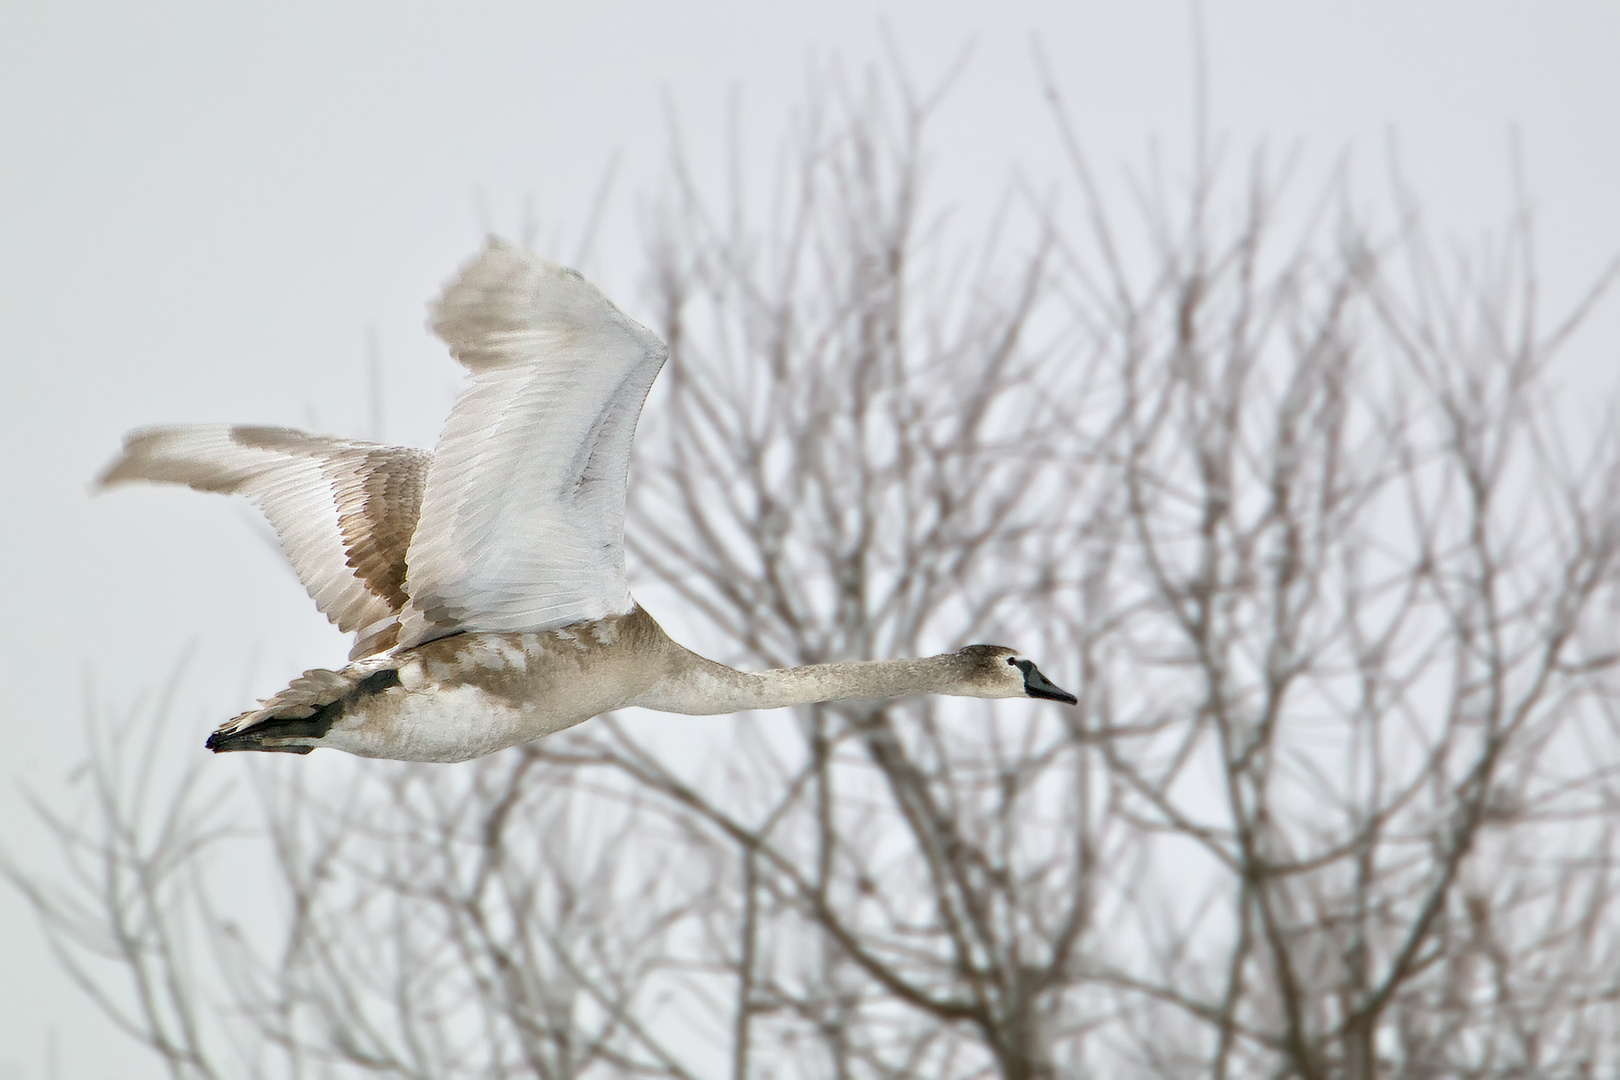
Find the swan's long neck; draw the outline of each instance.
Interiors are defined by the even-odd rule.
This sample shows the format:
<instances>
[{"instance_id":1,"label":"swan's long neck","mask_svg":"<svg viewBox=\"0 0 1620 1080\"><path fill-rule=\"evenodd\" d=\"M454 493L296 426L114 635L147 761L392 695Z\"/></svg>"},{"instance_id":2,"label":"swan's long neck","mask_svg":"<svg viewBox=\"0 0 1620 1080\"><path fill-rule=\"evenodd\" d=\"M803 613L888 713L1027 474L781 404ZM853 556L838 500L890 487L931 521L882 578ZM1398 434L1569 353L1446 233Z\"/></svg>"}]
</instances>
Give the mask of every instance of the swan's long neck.
<instances>
[{"instance_id":1,"label":"swan's long neck","mask_svg":"<svg viewBox=\"0 0 1620 1080\"><path fill-rule=\"evenodd\" d=\"M973 694L963 688L957 658L951 654L924 658L869 662L831 663L744 673L687 652L676 669L632 703L665 712L702 715L777 708L842 699L875 699L936 693Z\"/></svg>"}]
</instances>

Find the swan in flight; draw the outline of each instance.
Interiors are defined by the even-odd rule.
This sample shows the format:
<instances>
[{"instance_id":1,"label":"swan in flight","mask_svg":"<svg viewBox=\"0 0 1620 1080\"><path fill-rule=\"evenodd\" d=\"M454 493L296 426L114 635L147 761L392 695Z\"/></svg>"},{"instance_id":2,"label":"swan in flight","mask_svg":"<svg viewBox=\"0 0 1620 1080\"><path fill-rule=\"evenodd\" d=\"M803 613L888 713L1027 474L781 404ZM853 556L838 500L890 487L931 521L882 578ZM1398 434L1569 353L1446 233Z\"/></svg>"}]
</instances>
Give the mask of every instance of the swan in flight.
<instances>
[{"instance_id":1,"label":"swan in flight","mask_svg":"<svg viewBox=\"0 0 1620 1080\"><path fill-rule=\"evenodd\" d=\"M324 745L368 757L447 762L471 759L568 728L599 714L631 705L681 714L719 714L833 700L937 693L982 698L1030 697L1077 703L1013 649L977 644L940 656L743 672L706 659L676 644L631 597L626 586L623 532L631 443L644 400L667 355L664 342L625 315L580 275L494 239L443 292L430 324L470 375L432 452L308 434L284 428L213 425L160 426L132 432L99 483L150 481L247 496L266 514L295 570L321 612L357 641L344 668L308 671L282 691L219 727L205 743L214 752L246 750L303 753Z\"/></svg>"}]
</instances>

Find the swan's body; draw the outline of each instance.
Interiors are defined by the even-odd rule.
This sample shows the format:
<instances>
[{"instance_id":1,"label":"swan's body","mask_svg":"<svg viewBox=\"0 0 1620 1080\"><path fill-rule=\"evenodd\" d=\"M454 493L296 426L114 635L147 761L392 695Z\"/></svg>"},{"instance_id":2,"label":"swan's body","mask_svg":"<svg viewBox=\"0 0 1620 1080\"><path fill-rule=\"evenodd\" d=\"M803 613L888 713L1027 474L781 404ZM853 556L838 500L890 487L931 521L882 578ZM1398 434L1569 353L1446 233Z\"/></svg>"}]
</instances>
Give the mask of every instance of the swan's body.
<instances>
[{"instance_id":1,"label":"swan's body","mask_svg":"<svg viewBox=\"0 0 1620 1080\"><path fill-rule=\"evenodd\" d=\"M624 578L623 520L631 441L643 400L664 360L665 346L578 275L494 241L444 292L432 325L472 374L433 452L315 436L286 429L205 425L148 429L133 433L101 482L145 480L246 495L263 509L318 608L357 641L344 669L308 671L285 690L220 727L208 740L209 749L306 752L323 745L365 756L430 761L465 760L546 735L627 704L690 715L724 713L838 699L940 693L990 698L1028 696L1075 702L1010 649L982 645L923 659L819 665L746 674L702 658L676 644L630 598Z\"/></svg>"}]
</instances>

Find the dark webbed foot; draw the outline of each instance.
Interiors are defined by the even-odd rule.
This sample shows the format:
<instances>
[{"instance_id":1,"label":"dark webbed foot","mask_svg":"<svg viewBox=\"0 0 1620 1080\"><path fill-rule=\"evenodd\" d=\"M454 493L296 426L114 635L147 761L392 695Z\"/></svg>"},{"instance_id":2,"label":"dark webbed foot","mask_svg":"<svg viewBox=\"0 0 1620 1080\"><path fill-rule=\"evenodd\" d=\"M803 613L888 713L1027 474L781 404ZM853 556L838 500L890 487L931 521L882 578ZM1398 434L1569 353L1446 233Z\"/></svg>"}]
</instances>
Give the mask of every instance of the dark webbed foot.
<instances>
[{"instance_id":1,"label":"dark webbed foot","mask_svg":"<svg viewBox=\"0 0 1620 1080\"><path fill-rule=\"evenodd\" d=\"M396 668L374 672L361 680L343 697L315 708L303 706L304 715L270 716L238 730L217 730L208 737L204 746L215 753L241 751L280 752L307 754L315 747L306 744L287 742L293 739L322 739L351 704L401 684Z\"/></svg>"}]
</instances>

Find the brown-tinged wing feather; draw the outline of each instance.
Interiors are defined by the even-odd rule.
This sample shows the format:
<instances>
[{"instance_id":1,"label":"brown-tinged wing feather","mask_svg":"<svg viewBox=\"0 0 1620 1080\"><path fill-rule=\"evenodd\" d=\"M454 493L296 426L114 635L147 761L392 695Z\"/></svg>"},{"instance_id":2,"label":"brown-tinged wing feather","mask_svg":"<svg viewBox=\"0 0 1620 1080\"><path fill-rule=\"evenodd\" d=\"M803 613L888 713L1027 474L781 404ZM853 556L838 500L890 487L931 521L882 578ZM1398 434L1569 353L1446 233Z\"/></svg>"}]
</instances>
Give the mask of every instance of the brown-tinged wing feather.
<instances>
[{"instance_id":1,"label":"brown-tinged wing feather","mask_svg":"<svg viewBox=\"0 0 1620 1080\"><path fill-rule=\"evenodd\" d=\"M406 604L405 558L417 522L431 453L421 450L319 436L283 428L191 425L144 429L128 435L122 455L99 477L102 486L132 481L184 484L200 491L242 494L258 505L272 524L295 571L318 606L341 630L362 635L353 655L365 655L390 646L397 635L397 617Z\"/></svg>"}]
</instances>

